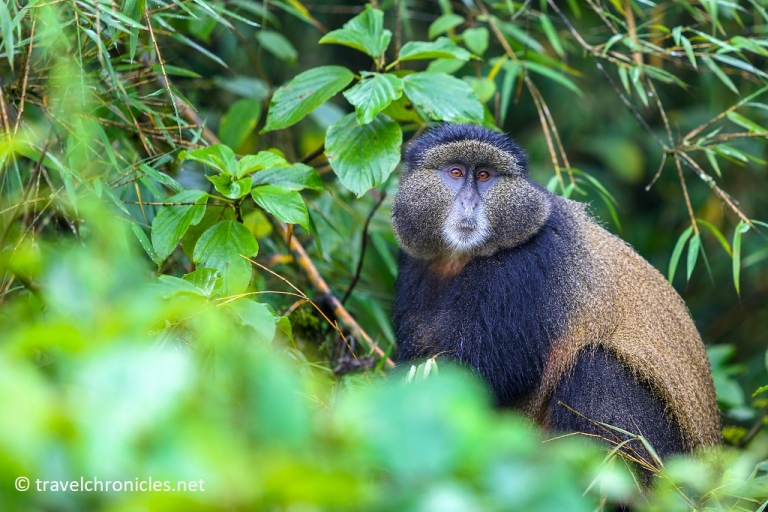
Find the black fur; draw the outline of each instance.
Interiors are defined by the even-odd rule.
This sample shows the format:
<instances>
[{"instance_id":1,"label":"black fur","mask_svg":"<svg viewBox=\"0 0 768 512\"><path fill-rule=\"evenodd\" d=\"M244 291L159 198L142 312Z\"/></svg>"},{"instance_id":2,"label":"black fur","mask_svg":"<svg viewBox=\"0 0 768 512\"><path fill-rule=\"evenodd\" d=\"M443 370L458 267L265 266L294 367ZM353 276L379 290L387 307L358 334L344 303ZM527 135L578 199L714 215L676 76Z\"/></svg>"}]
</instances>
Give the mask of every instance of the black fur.
<instances>
[{"instance_id":1,"label":"black fur","mask_svg":"<svg viewBox=\"0 0 768 512\"><path fill-rule=\"evenodd\" d=\"M485 142L513 156L517 161L522 169L527 170L527 158L524 151L504 133L495 132L486 128L474 125L462 124L443 124L427 131L410 144L406 150L404 159L408 170L418 166L421 158L429 149L452 142L467 140L475 140Z\"/></svg>"},{"instance_id":2,"label":"black fur","mask_svg":"<svg viewBox=\"0 0 768 512\"><path fill-rule=\"evenodd\" d=\"M666 415L663 403L654 396L647 382L639 382L615 357L599 347L581 355L571 375L562 378L553 395L549 411L550 429L561 431L597 434L616 443L624 441L627 437L609 429L602 428L558 404L562 402L586 417L644 436L660 457L685 451L684 442L678 425ZM627 443L642 458L651 461L651 456L639 440ZM646 480L650 474L645 473Z\"/></svg>"},{"instance_id":3,"label":"black fur","mask_svg":"<svg viewBox=\"0 0 768 512\"><path fill-rule=\"evenodd\" d=\"M442 354L469 366L489 382L499 405L512 405L536 387L540 380L552 338L566 329L569 291L565 274L572 265L573 251L580 243L574 239L576 230L568 222L561 199L552 196L553 209L547 222L537 234L521 245L489 256L473 258L456 276L442 277L430 268L430 264L401 252L399 274L397 279L394 321L398 343L398 359L402 361L426 355Z\"/></svg>"}]
</instances>

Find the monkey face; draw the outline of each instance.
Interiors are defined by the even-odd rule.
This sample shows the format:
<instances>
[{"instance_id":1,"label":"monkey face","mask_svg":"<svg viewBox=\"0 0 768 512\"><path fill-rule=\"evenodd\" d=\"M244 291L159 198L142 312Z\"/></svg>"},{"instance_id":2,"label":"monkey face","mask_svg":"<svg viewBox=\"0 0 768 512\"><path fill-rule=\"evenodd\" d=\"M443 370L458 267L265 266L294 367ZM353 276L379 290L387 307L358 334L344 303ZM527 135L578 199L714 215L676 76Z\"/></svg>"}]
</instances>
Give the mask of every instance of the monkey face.
<instances>
[{"instance_id":1,"label":"monkey face","mask_svg":"<svg viewBox=\"0 0 768 512\"><path fill-rule=\"evenodd\" d=\"M408 167L401 180L400 189L393 205L393 225L397 238L405 251L421 259L448 259L490 255L501 249L512 247L526 240L544 224L549 213L547 193L527 180L524 157L485 141L468 139L456 140L426 148L421 154L410 154Z\"/></svg>"}]
</instances>

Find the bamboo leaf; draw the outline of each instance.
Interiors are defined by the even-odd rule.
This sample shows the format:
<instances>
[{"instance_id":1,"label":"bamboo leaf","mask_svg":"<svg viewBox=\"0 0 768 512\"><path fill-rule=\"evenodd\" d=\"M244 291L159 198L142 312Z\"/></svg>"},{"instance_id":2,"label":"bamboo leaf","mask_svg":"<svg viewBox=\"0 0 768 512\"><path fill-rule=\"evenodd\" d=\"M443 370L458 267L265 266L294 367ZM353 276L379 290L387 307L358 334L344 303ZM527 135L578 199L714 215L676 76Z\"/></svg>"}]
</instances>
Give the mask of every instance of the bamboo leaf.
<instances>
[{"instance_id":1,"label":"bamboo leaf","mask_svg":"<svg viewBox=\"0 0 768 512\"><path fill-rule=\"evenodd\" d=\"M679 237L673 251L670 261L668 276L668 281L672 284L680 257L681 256L686 243L690 237L693 231L693 227L689 226Z\"/></svg>"},{"instance_id":2,"label":"bamboo leaf","mask_svg":"<svg viewBox=\"0 0 768 512\"><path fill-rule=\"evenodd\" d=\"M700 234L695 234L691 239L688 246L687 263L687 281L689 281L696 264L698 257L699 252L701 248L701 243Z\"/></svg>"}]
</instances>

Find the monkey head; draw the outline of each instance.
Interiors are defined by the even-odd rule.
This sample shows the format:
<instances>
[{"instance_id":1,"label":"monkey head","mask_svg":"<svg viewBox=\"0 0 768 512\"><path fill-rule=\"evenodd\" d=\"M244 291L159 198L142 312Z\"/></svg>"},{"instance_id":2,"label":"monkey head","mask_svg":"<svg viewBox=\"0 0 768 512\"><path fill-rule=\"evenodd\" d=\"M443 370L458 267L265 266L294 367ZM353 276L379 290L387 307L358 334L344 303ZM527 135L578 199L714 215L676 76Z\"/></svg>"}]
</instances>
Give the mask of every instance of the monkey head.
<instances>
[{"instance_id":1,"label":"monkey head","mask_svg":"<svg viewBox=\"0 0 768 512\"><path fill-rule=\"evenodd\" d=\"M527 158L523 151L505 135L478 126L445 124L426 132L408 146L404 158L405 168L393 206L392 219L395 234L402 248L409 254L419 259L434 260L468 259L477 256L488 256L502 249L511 248L524 242L539 230L550 214L549 192L527 179Z\"/></svg>"}]
</instances>

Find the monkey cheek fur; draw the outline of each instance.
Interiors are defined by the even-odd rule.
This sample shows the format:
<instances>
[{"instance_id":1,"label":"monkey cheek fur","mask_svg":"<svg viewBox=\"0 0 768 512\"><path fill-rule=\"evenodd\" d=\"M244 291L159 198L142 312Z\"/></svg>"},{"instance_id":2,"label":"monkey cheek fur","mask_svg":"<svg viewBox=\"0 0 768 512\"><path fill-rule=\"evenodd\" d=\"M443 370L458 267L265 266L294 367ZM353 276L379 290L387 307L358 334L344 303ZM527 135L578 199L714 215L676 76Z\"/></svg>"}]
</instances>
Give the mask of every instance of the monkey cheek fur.
<instances>
[{"instance_id":1,"label":"monkey cheek fur","mask_svg":"<svg viewBox=\"0 0 768 512\"><path fill-rule=\"evenodd\" d=\"M460 255L473 253L477 249L481 248L487 241L490 235L490 229L487 216L482 209L469 217L457 215L457 212L453 212L444 223L442 229L443 238L447 246L454 255Z\"/></svg>"}]
</instances>

